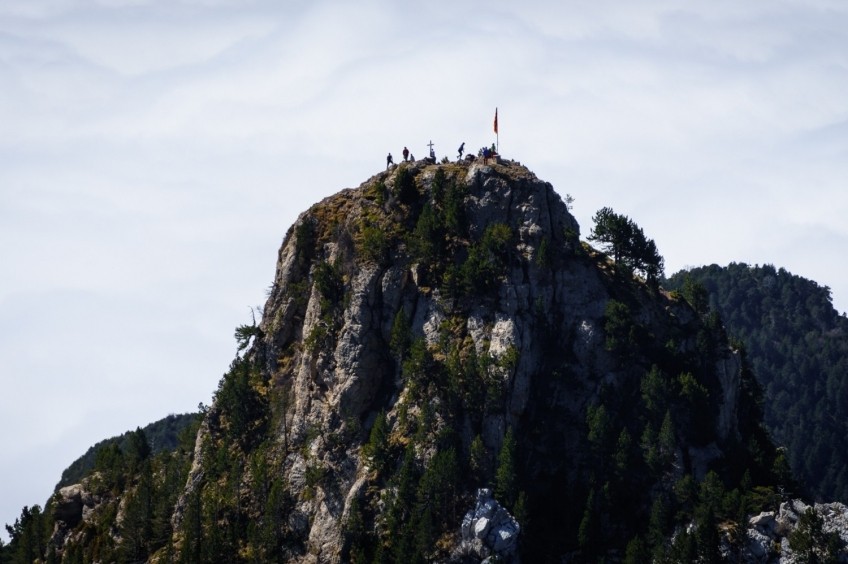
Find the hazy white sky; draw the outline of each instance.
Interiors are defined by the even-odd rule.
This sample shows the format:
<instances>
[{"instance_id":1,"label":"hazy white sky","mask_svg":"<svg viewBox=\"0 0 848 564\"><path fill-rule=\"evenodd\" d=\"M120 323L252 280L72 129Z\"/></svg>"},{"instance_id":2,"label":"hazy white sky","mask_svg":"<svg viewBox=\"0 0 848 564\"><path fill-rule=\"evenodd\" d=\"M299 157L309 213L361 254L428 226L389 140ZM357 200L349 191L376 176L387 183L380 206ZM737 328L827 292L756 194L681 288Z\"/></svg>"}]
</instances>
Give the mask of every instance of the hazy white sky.
<instances>
[{"instance_id":1,"label":"hazy white sky","mask_svg":"<svg viewBox=\"0 0 848 564\"><path fill-rule=\"evenodd\" d=\"M234 354L233 329L250 321L249 306L263 305L282 238L298 213L325 196L360 183L383 168L388 150L398 157L404 144L423 157L432 138L438 156L493 143L492 117L498 106L501 153L524 163L563 194L572 194L584 238L595 210L608 205L632 218L656 241L670 274L685 266L730 262L771 263L831 287L838 311L848 309L848 194L848 5L842 0L559 2L358 2L254 0L4 0L0 5L0 266L0 525L14 521L23 505L44 504L64 467L100 439L207 402Z\"/></svg>"}]
</instances>

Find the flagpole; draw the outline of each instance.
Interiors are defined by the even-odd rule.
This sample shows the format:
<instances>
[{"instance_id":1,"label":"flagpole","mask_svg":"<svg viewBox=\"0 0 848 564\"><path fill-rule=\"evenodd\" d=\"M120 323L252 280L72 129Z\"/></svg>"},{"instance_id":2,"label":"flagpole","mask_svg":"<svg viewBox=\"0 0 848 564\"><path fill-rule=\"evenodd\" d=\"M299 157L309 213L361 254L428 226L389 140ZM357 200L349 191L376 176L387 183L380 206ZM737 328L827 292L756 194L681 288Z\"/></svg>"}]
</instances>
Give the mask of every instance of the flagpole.
<instances>
[{"instance_id":1,"label":"flagpole","mask_svg":"<svg viewBox=\"0 0 848 564\"><path fill-rule=\"evenodd\" d=\"M498 116L498 110L496 106L496 109L494 123L494 130L496 134L496 151L499 155L499 137Z\"/></svg>"}]
</instances>

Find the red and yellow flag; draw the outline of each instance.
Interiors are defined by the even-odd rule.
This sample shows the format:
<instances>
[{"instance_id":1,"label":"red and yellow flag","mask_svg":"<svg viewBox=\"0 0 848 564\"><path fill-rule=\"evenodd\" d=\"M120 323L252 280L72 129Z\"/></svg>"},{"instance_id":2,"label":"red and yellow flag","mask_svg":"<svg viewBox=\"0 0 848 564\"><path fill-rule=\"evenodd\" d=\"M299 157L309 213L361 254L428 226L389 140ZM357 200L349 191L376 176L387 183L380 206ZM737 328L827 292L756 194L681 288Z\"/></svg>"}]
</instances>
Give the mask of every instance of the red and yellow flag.
<instances>
[{"instance_id":1,"label":"red and yellow flag","mask_svg":"<svg viewBox=\"0 0 848 564\"><path fill-rule=\"evenodd\" d=\"M498 113L497 108L496 108L494 120L494 131L497 135L498 133Z\"/></svg>"}]
</instances>

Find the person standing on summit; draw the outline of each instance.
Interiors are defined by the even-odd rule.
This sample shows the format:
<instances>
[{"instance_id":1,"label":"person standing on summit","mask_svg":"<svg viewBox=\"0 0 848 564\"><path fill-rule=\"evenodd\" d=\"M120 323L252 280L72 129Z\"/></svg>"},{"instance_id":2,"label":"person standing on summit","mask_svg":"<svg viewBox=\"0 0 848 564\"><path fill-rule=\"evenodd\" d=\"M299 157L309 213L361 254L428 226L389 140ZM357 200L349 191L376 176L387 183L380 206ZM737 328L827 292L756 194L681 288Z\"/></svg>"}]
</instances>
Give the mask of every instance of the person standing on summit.
<instances>
[{"instance_id":1,"label":"person standing on summit","mask_svg":"<svg viewBox=\"0 0 848 564\"><path fill-rule=\"evenodd\" d=\"M403 149L402 153L404 162L407 162L409 154L409 151L407 147L405 146Z\"/></svg>"},{"instance_id":2,"label":"person standing on summit","mask_svg":"<svg viewBox=\"0 0 848 564\"><path fill-rule=\"evenodd\" d=\"M464 147L465 143L463 141L462 143L458 149L458 159L460 159L461 161L464 151Z\"/></svg>"},{"instance_id":3,"label":"person standing on summit","mask_svg":"<svg viewBox=\"0 0 848 564\"><path fill-rule=\"evenodd\" d=\"M387 158L387 171L390 167L390 166L394 164L393 162L393 158L391 154L392 153L388 153Z\"/></svg>"}]
</instances>

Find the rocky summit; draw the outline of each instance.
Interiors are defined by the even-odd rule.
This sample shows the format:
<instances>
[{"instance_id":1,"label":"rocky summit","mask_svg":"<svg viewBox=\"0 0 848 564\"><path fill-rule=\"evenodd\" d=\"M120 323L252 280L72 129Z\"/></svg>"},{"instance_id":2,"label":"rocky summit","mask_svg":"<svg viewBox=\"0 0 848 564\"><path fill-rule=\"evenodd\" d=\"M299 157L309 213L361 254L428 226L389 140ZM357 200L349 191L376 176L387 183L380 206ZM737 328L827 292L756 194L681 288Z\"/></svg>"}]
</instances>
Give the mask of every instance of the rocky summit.
<instances>
[{"instance_id":1,"label":"rocky summit","mask_svg":"<svg viewBox=\"0 0 848 564\"><path fill-rule=\"evenodd\" d=\"M195 495L205 504L211 488L255 490L250 474L227 467L261 452L278 481L286 501L272 549L288 560L306 562L452 560L461 541L462 516L474 506L477 488L492 485L497 502L523 521L523 554L543 561L565 555L592 558L647 535L652 507L667 505L668 521L657 526L669 531L676 507L674 485L689 476L694 488L714 469L725 489L734 489L743 478L769 485L773 454L754 414L756 403L739 354L683 300L660 293L581 243L578 223L553 187L516 162L495 164L403 164L325 200L298 217L280 249L273 287L249 350L224 380L200 434L189 484L179 510ZM240 494L216 520L232 525L252 514L263 519L262 500ZM229 394L230 381L241 377L245 391ZM759 459L745 447L759 440ZM175 529L187 530L178 510ZM213 466L223 448L227 463ZM184 533L180 549L192 549Z\"/></svg>"},{"instance_id":2,"label":"rocky summit","mask_svg":"<svg viewBox=\"0 0 848 564\"><path fill-rule=\"evenodd\" d=\"M716 561L750 554L749 517L778 509L791 480L782 452L774 447L761 424L760 392L740 348L729 343L717 314L691 304L687 291L667 293L624 258L637 247L620 244L612 258L584 243L566 198L520 163L498 159L490 162L403 163L326 199L301 214L286 235L278 255L276 273L259 323L236 329L239 352L205 412L191 450L162 462L155 456L112 457L98 467L83 496L68 488L56 514L57 528L68 532L58 549L94 559L169 562L475 562ZM112 518L88 504L95 499L113 500ZM74 508L103 519L66 517ZM177 489L166 479L173 474L183 480Z\"/></svg>"}]
</instances>

